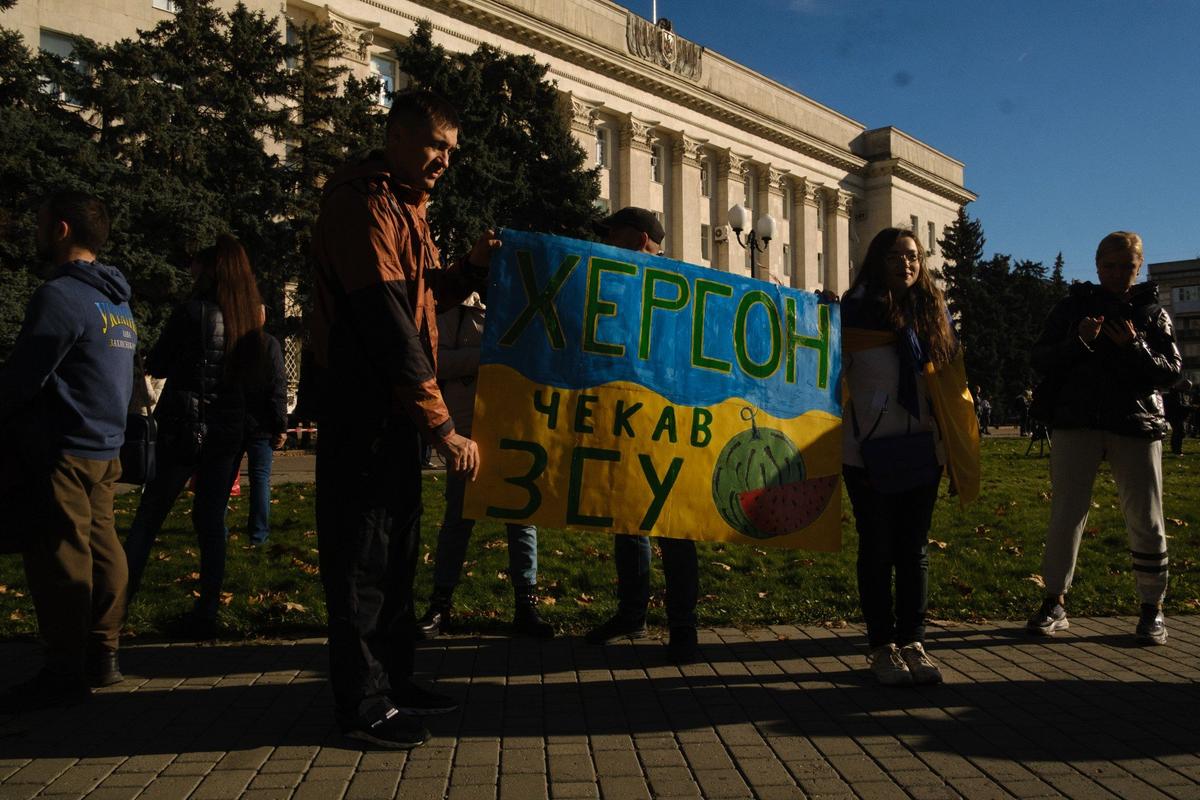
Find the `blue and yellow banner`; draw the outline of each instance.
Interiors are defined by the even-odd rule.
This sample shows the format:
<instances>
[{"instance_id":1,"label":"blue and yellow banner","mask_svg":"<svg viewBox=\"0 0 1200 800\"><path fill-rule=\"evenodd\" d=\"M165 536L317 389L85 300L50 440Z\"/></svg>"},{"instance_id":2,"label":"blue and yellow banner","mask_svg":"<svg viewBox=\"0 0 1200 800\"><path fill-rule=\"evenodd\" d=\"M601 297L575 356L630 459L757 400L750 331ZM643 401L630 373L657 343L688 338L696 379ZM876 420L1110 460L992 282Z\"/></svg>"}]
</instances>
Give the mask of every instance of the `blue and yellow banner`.
<instances>
[{"instance_id":1,"label":"blue and yellow banner","mask_svg":"<svg viewBox=\"0 0 1200 800\"><path fill-rule=\"evenodd\" d=\"M669 259L566 238L504 230L503 247L492 261L473 434L481 450L482 473L466 494L465 516L579 529L826 550L839 549L841 524L840 323L838 306L818 303L815 295Z\"/></svg>"}]
</instances>

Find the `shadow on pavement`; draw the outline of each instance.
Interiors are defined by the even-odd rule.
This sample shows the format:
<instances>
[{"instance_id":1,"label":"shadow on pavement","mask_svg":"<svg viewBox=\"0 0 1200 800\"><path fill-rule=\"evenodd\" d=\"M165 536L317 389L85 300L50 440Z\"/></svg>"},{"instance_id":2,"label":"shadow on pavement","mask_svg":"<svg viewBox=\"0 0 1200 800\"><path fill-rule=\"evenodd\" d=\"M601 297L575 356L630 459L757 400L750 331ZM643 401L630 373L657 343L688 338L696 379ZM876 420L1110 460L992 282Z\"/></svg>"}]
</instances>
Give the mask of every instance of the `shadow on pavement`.
<instances>
[{"instance_id":1,"label":"shadow on pavement","mask_svg":"<svg viewBox=\"0 0 1200 800\"><path fill-rule=\"evenodd\" d=\"M546 642L488 637L449 638L422 645L417 660L424 677L436 676L442 690L464 699L462 711L427 719L435 735L487 737L673 734L715 728L722 735L751 724L765 737L897 737L913 750L1021 760L1106 760L1159 756L1200 751L1200 692L1195 683L1116 678L968 679L952 675L952 683L936 687L884 689L871 682L861 668L862 637L834 636L816 639L703 644L706 662L679 670L664 665L661 643L649 641L594 648L573 637ZM134 646L123 653L123 668L132 681L98 693L88 705L0 719L0 750L6 758L100 757L223 751L290 745L333 745L342 742L332 722L332 702L325 679L326 651L322 642L283 644ZM12 657L32 669L32 645L0 644L4 683L19 679ZM937 648L948 662L974 643L959 641ZM1012 646L1010 639L990 640L995 647Z\"/></svg>"}]
</instances>

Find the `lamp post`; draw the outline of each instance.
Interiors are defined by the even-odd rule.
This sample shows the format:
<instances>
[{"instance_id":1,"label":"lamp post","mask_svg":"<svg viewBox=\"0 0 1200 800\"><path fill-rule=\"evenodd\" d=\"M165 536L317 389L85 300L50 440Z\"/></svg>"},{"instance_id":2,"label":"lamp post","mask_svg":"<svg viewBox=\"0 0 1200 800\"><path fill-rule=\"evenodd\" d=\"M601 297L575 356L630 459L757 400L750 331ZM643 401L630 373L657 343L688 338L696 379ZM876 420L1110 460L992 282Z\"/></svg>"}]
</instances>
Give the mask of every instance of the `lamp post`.
<instances>
[{"instance_id":1,"label":"lamp post","mask_svg":"<svg viewBox=\"0 0 1200 800\"><path fill-rule=\"evenodd\" d=\"M765 252L770 241L774 237L776 224L774 218L767 213L760 217L749 231L743 243L742 232L749 225L750 212L739 203L729 209L728 216L728 222L739 244L750 253L751 276L756 278L756 255L760 252Z\"/></svg>"}]
</instances>

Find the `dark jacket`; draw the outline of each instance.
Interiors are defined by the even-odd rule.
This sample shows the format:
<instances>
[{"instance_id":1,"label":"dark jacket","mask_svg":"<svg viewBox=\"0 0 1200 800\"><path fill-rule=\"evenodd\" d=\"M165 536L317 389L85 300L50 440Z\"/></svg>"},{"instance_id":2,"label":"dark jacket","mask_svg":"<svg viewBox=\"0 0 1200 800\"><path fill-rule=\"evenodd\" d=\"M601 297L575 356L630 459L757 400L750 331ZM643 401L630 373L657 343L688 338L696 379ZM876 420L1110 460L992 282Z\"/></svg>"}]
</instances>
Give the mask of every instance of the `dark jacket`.
<instances>
[{"instance_id":1,"label":"dark jacket","mask_svg":"<svg viewBox=\"0 0 1200 800\"><path fill-rule=\"evenodd\" d=\"M35 443L46 456L52 451L98 460L115 459L123 442L127 410L133 387L133 362L138 340L137 329L128 303L131 293L127 281L117 269L97 262L75 261L61 265L31 298L20 334L0 375L0 425L19 425L20 440Z\"/></svg>"},{"instance_id":2,"label":"dark jacket","mask_svg":"<svg viewBox=\"0 0 1200 800\"><path fill-rule=\"evenodd\" d=\"M351 415L363 424L377 424L388 418L405 418L430 440L445 439L455 428L436 381L437 312L462 302L473 290L482 289L486 271L472 270L464 259L444 269L426 219L428 194L394 180L380 154L341 170L328 180L313 237L314 275L314 309L310 319L315 365L325 373L322 414Z\"/></svg>"},{"instance_id":3,"label":"dark jacket","mask_svg":"<svg viewBox=\"0 0 1200 800\"><path fill-rule=\"evenodd\" d=\"M1054 428L1086 428L1151 439L1162 439L1168 429L1158 391L1173 385L1181 374L1181 359L1170 318L1158 302L1158 286L1152 282L1135 285L1127 302L1090 283L1073 283L1067 296L1050 313L1041 335L1033 347L1032 366L1046 377L1038 388L1034 412ZM1078 338L1078 325L1085 316L1130 320L1138 334L1134 341L1120 348L1102 332L1090 345Z\"/></svg>"},{"instance_id":4,"label":"dark jacket","mask_svg":"<svg viewBox=\"0 0 1200 800\"><path fill-rule=\"evenodd\" d=\"M242 383L228 375L225 364L223 315L216 301L194 298L176 307L146 361L146 372L167 379L154 415L165 432L202 417L206 429L205 450L211 452L237 452L241 447L245 431L246 409L245 391Z\"/></svg>"},{"instance_id":5,"label":"dark jacket","mask_svg":"<svg viewBox=\"0 0 1200 800\"><path fill-rule=\"evenodd\" d=\"M246 422L246 436L253 438L272 438L285 431L287 426L287 385L284 361L279 341L273 336L264 332L263 337L265 359L262 367L260 380L247 389L246 398L247 411Z\"/></svg>"}]
</instances>

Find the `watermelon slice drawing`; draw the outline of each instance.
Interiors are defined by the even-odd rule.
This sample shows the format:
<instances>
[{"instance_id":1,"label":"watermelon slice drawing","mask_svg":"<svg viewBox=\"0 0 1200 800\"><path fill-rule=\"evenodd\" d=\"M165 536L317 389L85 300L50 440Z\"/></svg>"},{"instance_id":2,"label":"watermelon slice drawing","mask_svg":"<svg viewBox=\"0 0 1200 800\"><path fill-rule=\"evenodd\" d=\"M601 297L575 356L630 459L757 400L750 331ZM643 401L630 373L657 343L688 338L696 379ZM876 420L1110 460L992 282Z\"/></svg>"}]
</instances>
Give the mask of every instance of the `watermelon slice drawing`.
<instances>
[{"instance_id":1,"label":"watermelon slice drawing","mask_svg":"<svg viewBox=\"0 0 1200 800\"><path fill-rule=\"evenodd\" d=\"M712 483L713 500L723 519L736 531L751 538L765 539L792 533L807 527L821 515L837 487L837 475L807 479L803 457L792 441L782 431L758 426L755 420L756 410L745 406L741 412L742 419L750 422L751 428L736 435L727 442L717 460Z\"/></svg>"}]
</instances>

